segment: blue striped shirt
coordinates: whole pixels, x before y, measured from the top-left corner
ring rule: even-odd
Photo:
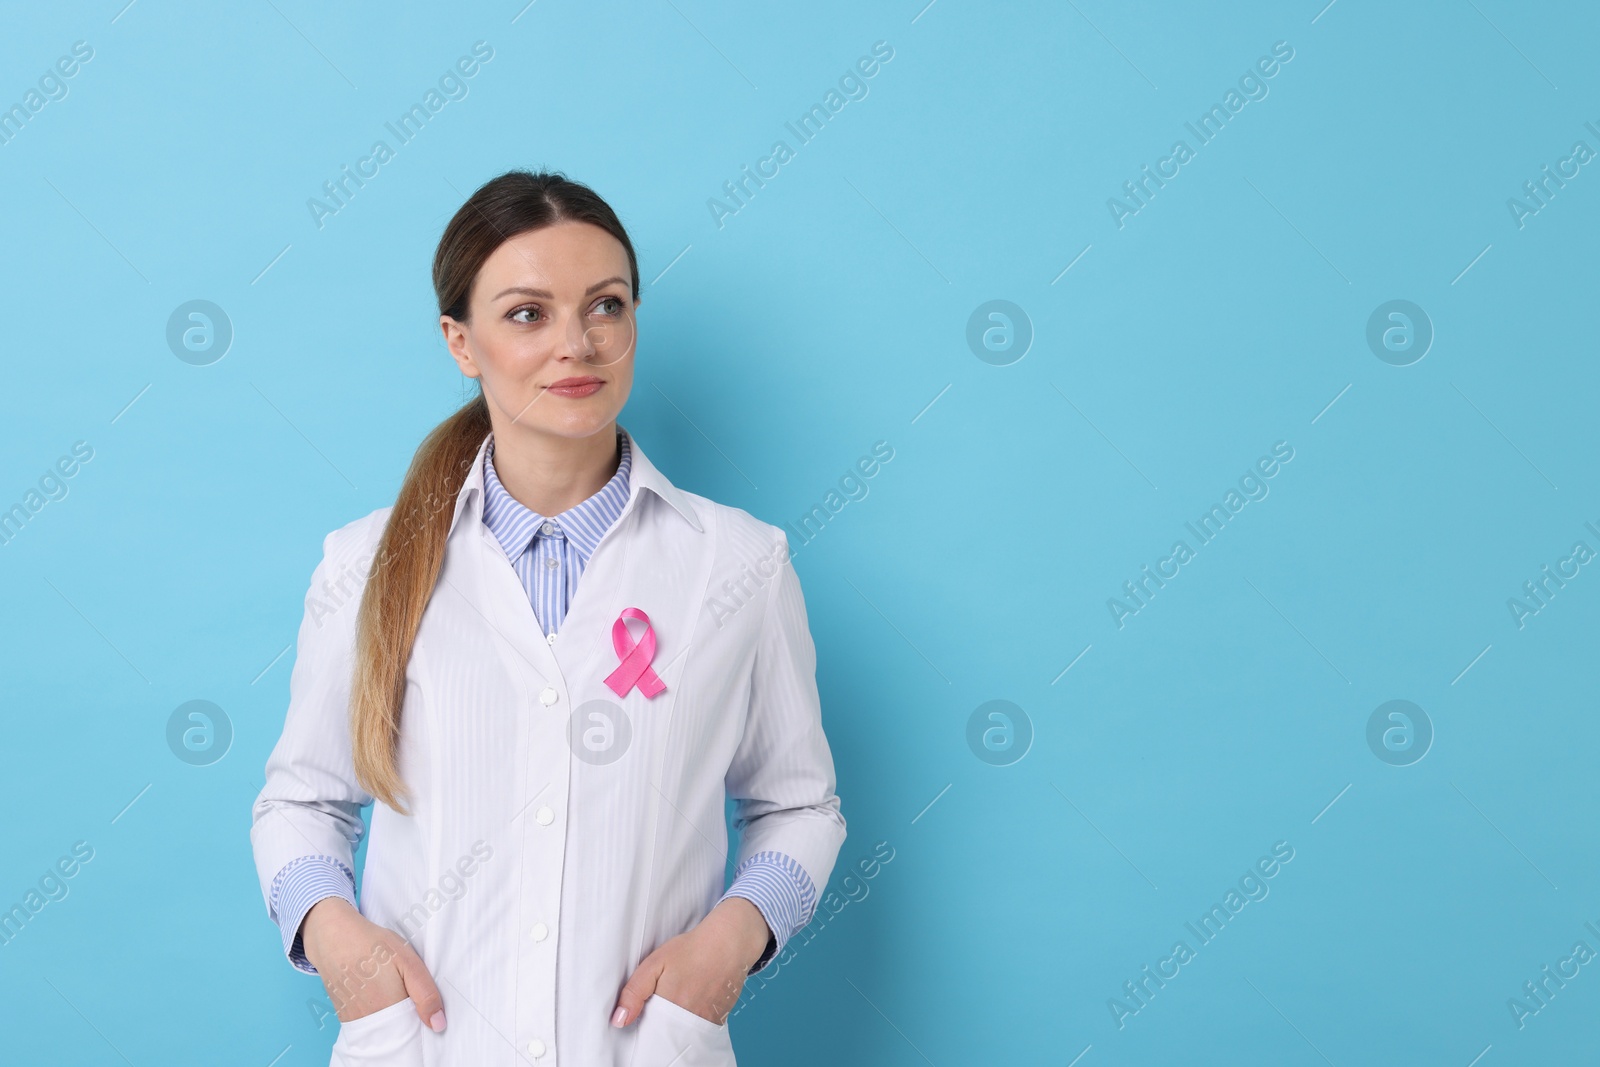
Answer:
[[[511,495],[499,479],[493,463],[494,445],[492,437],[485,452],[483,522],[498,540],[529,597],[536,616],[548,638],[558,630],[583,571],[605,532],[618,520],[627,502],[630,488],[631,450],[624,435],[619,431],[620,462],[615,473],[597,493],[559,515],[547,518],[529,509]]]
[[[499,480],[493,461],[494,440],[485,448],[483,522],[501,545],[528,596],[538,622],[551,642],[559,629],[583,571],[605,533],[617,522],[629,498],[632,455],[628,434],[619,427],[617,435],[620,457],[617,470],[598,492],[556,516],[543,517],[514,498]],[[782,949],[787,940],[809,922],[817,905],[814,881],[796,861],[779,851],[763,851],[747,857],[736,869],[733,881],[720,900],[738,896],[757,906],[772,934],[752,973],[766,966]],[[276,875],[271,889],[271,912],[280,929],[287,958],[298,970],[317,973],[304,954],[300,931],[305,914],[320,900],[336,895],[355,905],[354,876],[350,868],[331,856],[308,855],[287,863]]]

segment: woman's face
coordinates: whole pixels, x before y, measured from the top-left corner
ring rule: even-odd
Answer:
[[[446,344],[464,375],[480,379],[497,435],[511,425],[568,438],[589,436],[608,428],[618,416],[631,390],[636,331],[628,258],[622,244],[600,227],[584,222],[564,221],[506,239],[482,265],[471,291],[468,322],[440,316]]]

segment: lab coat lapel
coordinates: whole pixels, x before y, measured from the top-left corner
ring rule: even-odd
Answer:
[[[605,699],[660,716],[673,703],[697,613],[709,575],[709,557],[687,538],[701,539],[703,534],[659,528],[665,523],[682,523],[663,508],[646,507],[619,519],[617,534],[600,544],[586,569],[553,650],[576,699]],[[647,614],[657,642],[651,667],[667,686],[666,690],[648,699],[635,686],[619,699],[603,681],[622,662],[613,644],[612,628],[624,609],[632,606]],[[643,636],[643,624],[632,622],[625,648],[629,648]]]
[[[486,434],[457,495],[442,581],[448,582],[464,602],[456,606],[468,631],[485,626],[508,671],[526,680],[525,691],[531,695],[560,678],[559,668],[541,630],[523,586],[494,535],[482,521],[482,504],[484,488],[483,461],[490,437]],[[460,551],[459,564],[451,556]]]
[[[553,685],[560,677],[559,666],[543,634],[524,587],[491,531],[480,523],[481,535],[463,539],[474,558],[474,577],[480,596],[473,599],[473,605],[482,605],[481,613],[499,637],[497,643],[509,668],[528,678],[530,694],[547,685]]]
[[[648,459],[630,434],[632,469],[629,500],[616,524],[606,533],[588,562],[556,641],[555,654],[570,685],[581,687],[582,699],[618,699],[603,682],[621,660],[613,645],[612,628],[624,608],[635,607],[648,614],[658,645],[651,665],[668,689],[651,699],[632,687],[621,700],[624,706],[662,717],[684,669],[688,647],[710,573],[709,537],[700,517],[687,500]],[[642,636],[642,625],[633,622],[628,647]]]

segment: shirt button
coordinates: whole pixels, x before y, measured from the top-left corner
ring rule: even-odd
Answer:
[[[554,632],[547,634],[547,643],[551,645],[555,643],[556,638],[556,634]]]
[[[541,825],[548,826],[554,821],[554,811],[548,806],[540,806],[535,813],[535,819]]]
[[[555,689],[547,686],[540,694],[539,700],[544,706],[548,707],[556,703],[559,699],[559,695]]]
[[[545,522],[542,526],[542,533],[549,534],[553,533],[555,528],[553,523],[549,522]]]
[[[535,924],[531,929],[531,936],[537,941],[543,942],[548,936],[549,930],[547,925],[541,922]]]
[[[554,558],[549,558],[545,561],[548,568],[554,568],[558,566],[558,561]]]
[[[540,1058],[546,1053],[546,1045],[541,1039],[532,1039],[527,1044],[529,1054],[535,1058]]]

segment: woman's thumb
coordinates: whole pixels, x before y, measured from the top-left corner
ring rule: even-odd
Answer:
[[[413,1001],[416,1010],[423,1023],[436,1032],[441,1032],[445,1029],[446,1023],[440,991],[420,957],[410,945],[402,943],[396,955],[395,961],[407,994]]]
[[[618,1005],[613,1014],[611,1022],[614,1027],[624,1027],[637,1018],[642,1011],[645,1000],[654,992],[663,967],[653,955],[643,960],[630,977],[619,994]]]

